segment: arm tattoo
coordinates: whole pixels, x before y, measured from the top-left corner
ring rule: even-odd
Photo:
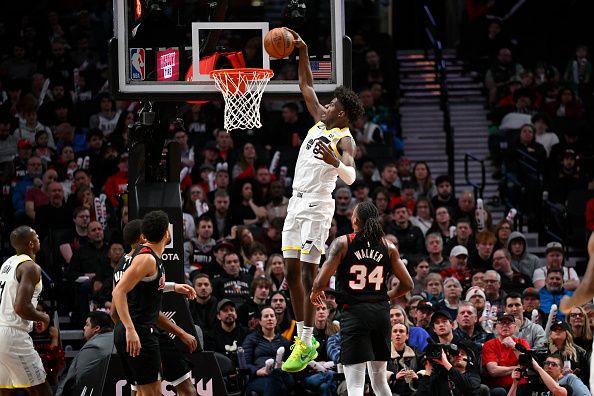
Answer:
[[[343,247],[342,238],[338,237],[331,244],[328,250],[327,257],[327,261],[332,261],[335,257],[339,255]]]

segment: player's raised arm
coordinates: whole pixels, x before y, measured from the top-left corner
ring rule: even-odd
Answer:
[[[328,285],[331,277],[336,271],[344,255],[346,243],[346,236],[340,236],[332,242],[328,250],[324,264],[313,282],[312,291],[310,297],[312,304],[320,306],[324,304],[325,297],[324,290]]]
[[[395,290],[394,288],[388,292],[391,301],[399,297],[404,295],[409,292],[413,289],[413,281],[409,273],[404,264],[400,258],[399,253],[395,245],[389,242],[388,246],[392,270],[392,273],[399,279],[399,283]]]
[[[311,70],[307,45],[300,36],[299,34],[292,30],[287,28],[293,35],[295,40],[294,44],[299,50],[299,62],[298,67],[299,85],[308,109],[312,117],[316,122],[320,121],[323,111],[323,107],[320,103],[313,87],[313,76]]]

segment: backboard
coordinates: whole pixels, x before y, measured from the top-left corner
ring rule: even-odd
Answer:
[[[275,75],[266,88],[264,97],[272,98],[300,95],[297,72],[298,50],[286,59],[271,59],[263,48],[263,39],[267,32],[275,27],[286,26],[298,32],[308,45],[316,92],[320,95],[331,94],[337,86],[351,84],[351,41],[345,35],[343,0],[114,0],[114,37],[110,42],[110,82],[116,98],[151,100],[195,100],[221,98],[208,72],[213,69],[243,67],[272,69]]]

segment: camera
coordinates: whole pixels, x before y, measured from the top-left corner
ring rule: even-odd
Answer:
[[[425,350],[425,357],[428,359],[441,359],[442,351],[445,352],[446,356],[448,360],[458,355],[459,353],[457,345],[453,344],[443,344],[429,343]]]
[[[546,388],[539,374],[533,369],[532,364],[532,359],[534,359],[538,364],[542,366],[548,354],[548,350],[545,348],[541,348],[539,349],[522,351],[523,353],[518,356],[518,363],[522,378],[527,379],[528,384],[539,389],[544,389]]]

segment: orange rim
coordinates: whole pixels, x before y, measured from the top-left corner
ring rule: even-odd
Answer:
[[[237,69],[223,69],[213,70],[209,72],[210,77],[213,78],[223,75],[228,75],[232,78],[237,78],[239,75],[244,74],[247,80],[260,80],[270,78],[274,75],[273,71],[269,69],[257,68],[239,68]]]

